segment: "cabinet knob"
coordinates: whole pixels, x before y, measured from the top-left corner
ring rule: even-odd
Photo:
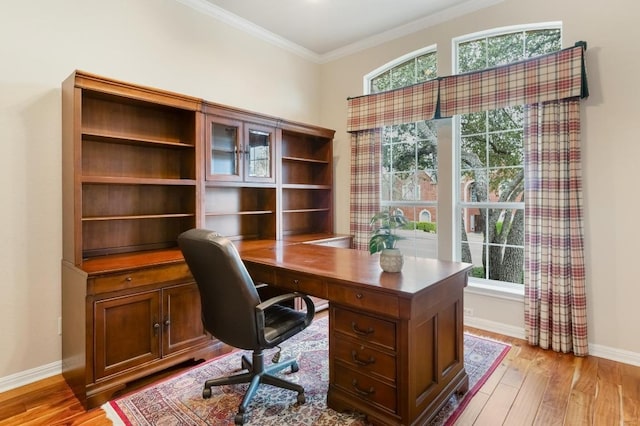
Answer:
[[[158,333],[159,327],[160,329],[160,324],[157,322],[156,321],[153,325],[154,333],[154,335],[157,335]]]
[[[361,293],[356,293],[356,297],[357,299],[361,299],[363,298],[363,294]]]
[[[125,279],[125,281],[130,282],[132,281],[132,277],[131,276],[127,276]]]
[[[294,279],[293,281],[294,285],[298,286],[297,285],[299,284],[299,280],[298,279]]]
[[[167,329],[169,327],[171,323],[169,319],[168,318],[164,321],[164,325]]]

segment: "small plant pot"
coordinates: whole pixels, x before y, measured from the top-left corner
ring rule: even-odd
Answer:
[[[380,254],[380,265],[383,271],[387,272],[396,273],[402,271],[403,261],[403,255],[401,251],[395,247],[391,249],[383,249]]]

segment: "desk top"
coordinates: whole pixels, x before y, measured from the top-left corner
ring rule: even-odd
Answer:
[[[274,244],[270,247],[247,244],[237,247],[244,262],[273,267],[284,270],[309,274],[368,288],[372,287],[395,294],[404,293],[410,296],[444,280],[453,275],[470,270],[472,265],[465,263],[454,262],[405,256],[402,273],[389,273],[381,271],[378,255],[371,255],[367,252],[343,248],[308,244]]]

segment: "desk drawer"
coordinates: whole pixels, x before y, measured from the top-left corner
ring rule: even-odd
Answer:
[[[387,409],[393,413],[397,413],[396,387],[370,377],[353,370],[339,363],[334,363],[334,368],[335,386],[342,389],[347,392],[357,396],[361,400],[373,402]]]
[[[345,309],[334,307],[332,320],[334,321],[331,329],[364,342],[381,346],[392,351],[396,351],[396,325],[394,322],[358,313]]]
[[[397,297],[389,294],[349,287],[346,287],[336,283],[331,283],[328,287],[328,299],[332,302],[394,317],[399,317],[399,303]]]
[[[89,278],[89,293],[97,294],[139,287],[147,285],[165,282],[193,280],[192,276],[187,265],[183,262],[178,264],[149,267],[123,273],[106,274]]]
[[[387,380],[392,383],[396,382],[396,357],[357,342],[339,337],[337,334],[334,338],[333,347],[334,351],[332,355],[335,360],[347,364],[355,370],[361,372]]]
[[[275,281],[276,286],[280,287],[325,299],[327,298],[326,286],[323,280],[302,274],[293,273],[289,272],[277,271]]]

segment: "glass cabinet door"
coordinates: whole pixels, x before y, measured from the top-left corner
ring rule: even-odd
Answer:
[[[242,143],[241,139],[242,131],[242,122],[220,118],[207,120],[208,125],[207,136],[207,178],[218,180],[242,180]]]
[[[245,180],[249,181],[274,182],[274,128],[249,124],[245,124],[246,135],[245,136],[245,149],[244,153]]]

